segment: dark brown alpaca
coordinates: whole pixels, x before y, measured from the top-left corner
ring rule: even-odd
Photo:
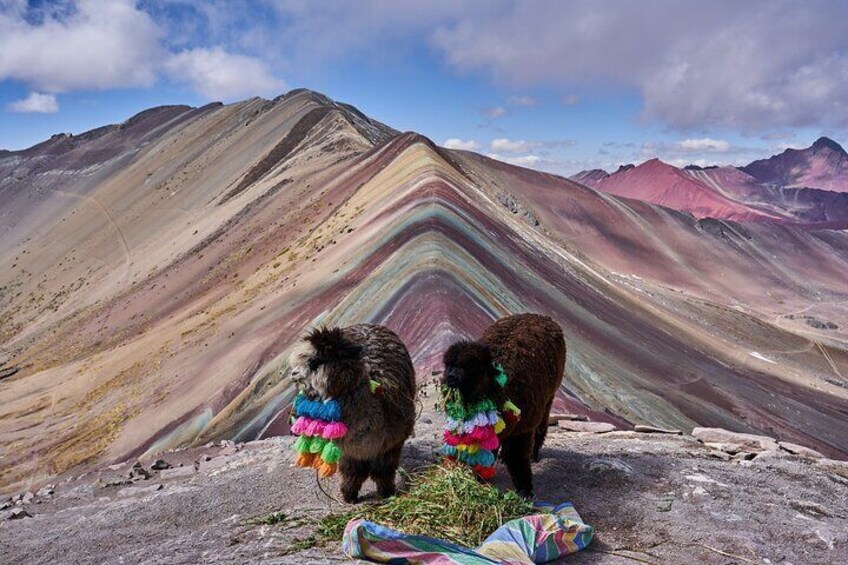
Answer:
[[[521,409],[520,421],[508,425],[499,436],[501,444],[501,456],[519,493],[529,497],[533,495],[531,460],[537,461],[547,433],[548,419],[555,394],[562,380],[566,356],[566,347],[561,327],[549,317],[533,314],[517,314],[500,319],[487,329],[479,341],[472,342],[464,341],[453,344],[445,353],[443,384],[460,390],[464,403],[472,403],[487,396],[500,407],[507,398]],[[508,378],[506,386],[502,389],[495,380],[497,373],[494,365],[501,365]]]
[[[404,442],[412,434],[415,417],[415,376],[412,361],[406,348],[397,335],[387,328],[377,325],[360,324],[341,328],[321,328],[309,334],[291,355],[292,378],[310,398],[336,399],[341,404],[343,419],[348,428],[347,434],[337,442],[343,453],[339,463],[342,480],[341,491],[345,502],[356,502],[363,482],[369,477],[376,483],[379,497],[387,497],[395,494],[395,476]],[[380,384],[379,389],[372,393],[369,383],[371,379]]]

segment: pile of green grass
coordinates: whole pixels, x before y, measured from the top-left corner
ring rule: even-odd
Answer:
[[[445,464],[433,466],[418,474],[409,476],[407,480],[408,490],[379,504],[342,513],[329,515],[321,519],[318,526],[317,537],[326,541],[340,540],[349,519],[362,518],[410,534],[429,536],[444,539],[469,547],[475,547],[505,522],[532,513],[532,502],[512,492],[503,492],[496,488],[480,482],[472,470],[464,465]]]

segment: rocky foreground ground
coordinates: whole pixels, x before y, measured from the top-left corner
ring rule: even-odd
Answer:
[[[537,498],[546,501],[572,501],[583,517],[598,532],[591,547],[562,561],[575,564],[690,563],[848,564],[848,462],[825,459],[812,452],[764,438],[713,430],[695,431],[702,441],[688,435],[612,430],[605,424],[565,420],[551,428],[542,461],[534,466]],[[314,529],[308,520],[345,507],[338,502],[337,477],[319,484],[313,473],[292,467],[291,438],[281,437],[241,444],[223,443],[165,453],[141,465],[129,461],[75,477],[66,477],[51,485],[39,485],[4,502],[0,524],[0,562],[9,563],[327,563],[345,560],[339,542],[317,547],[309,538]],[[434,462],[439,421],[427,413],[420,418],[417,436],[407,444],[403,465],[409,471]],[[500,468],[496,484],[504,489],[509,486],[504,468]],[[272,525],[261,519],[280,510],[285,515]],[[366,482],[365,495],[373,494],[373,485]]]

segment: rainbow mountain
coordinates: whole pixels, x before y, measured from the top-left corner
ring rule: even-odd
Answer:
[[[369,322],[389,325],[408,344],[421,382],[440,370],[440,353],[454,340],[476,336],[495,319],[511,312],[531,311],[552,315],[565,329],[569,356],[558,409],[626,426],[642,423],[687,429],[700,425],[764,433],[845,459],[848,448],[848,232],[800,227],[777,221],[738,222],[704,217],[605,193],[561,177],[516,167],[474,153],[442,149],[418,133],[401,133],[319,93],[297,89],[271,101],[257,98],[229,105],[154,107],[124,122],[75,136],[60,135],[26,150],[0,153],[0,486],[10,490],[29,480],[221,438],[244,440],[287,433],[288,410],[294,391],[287,377],[287,352],[302,333],[315,326]]]

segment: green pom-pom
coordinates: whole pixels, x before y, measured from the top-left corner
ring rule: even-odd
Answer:
[[[321,458],[327,463],[333,464],[338,462],[342,454],[340,448],[333,441],[329,441],[324,447],[321,453]]]
[[[324,438],[318,437],[312,437],[309,446],[309,452],[315,454],[321,453],[325,446],[327,442]]]
[[[309,438],[303,436],[299,436],[294,445],[294,449],[299,453],[305,453],[309,452],[310,444]]]

